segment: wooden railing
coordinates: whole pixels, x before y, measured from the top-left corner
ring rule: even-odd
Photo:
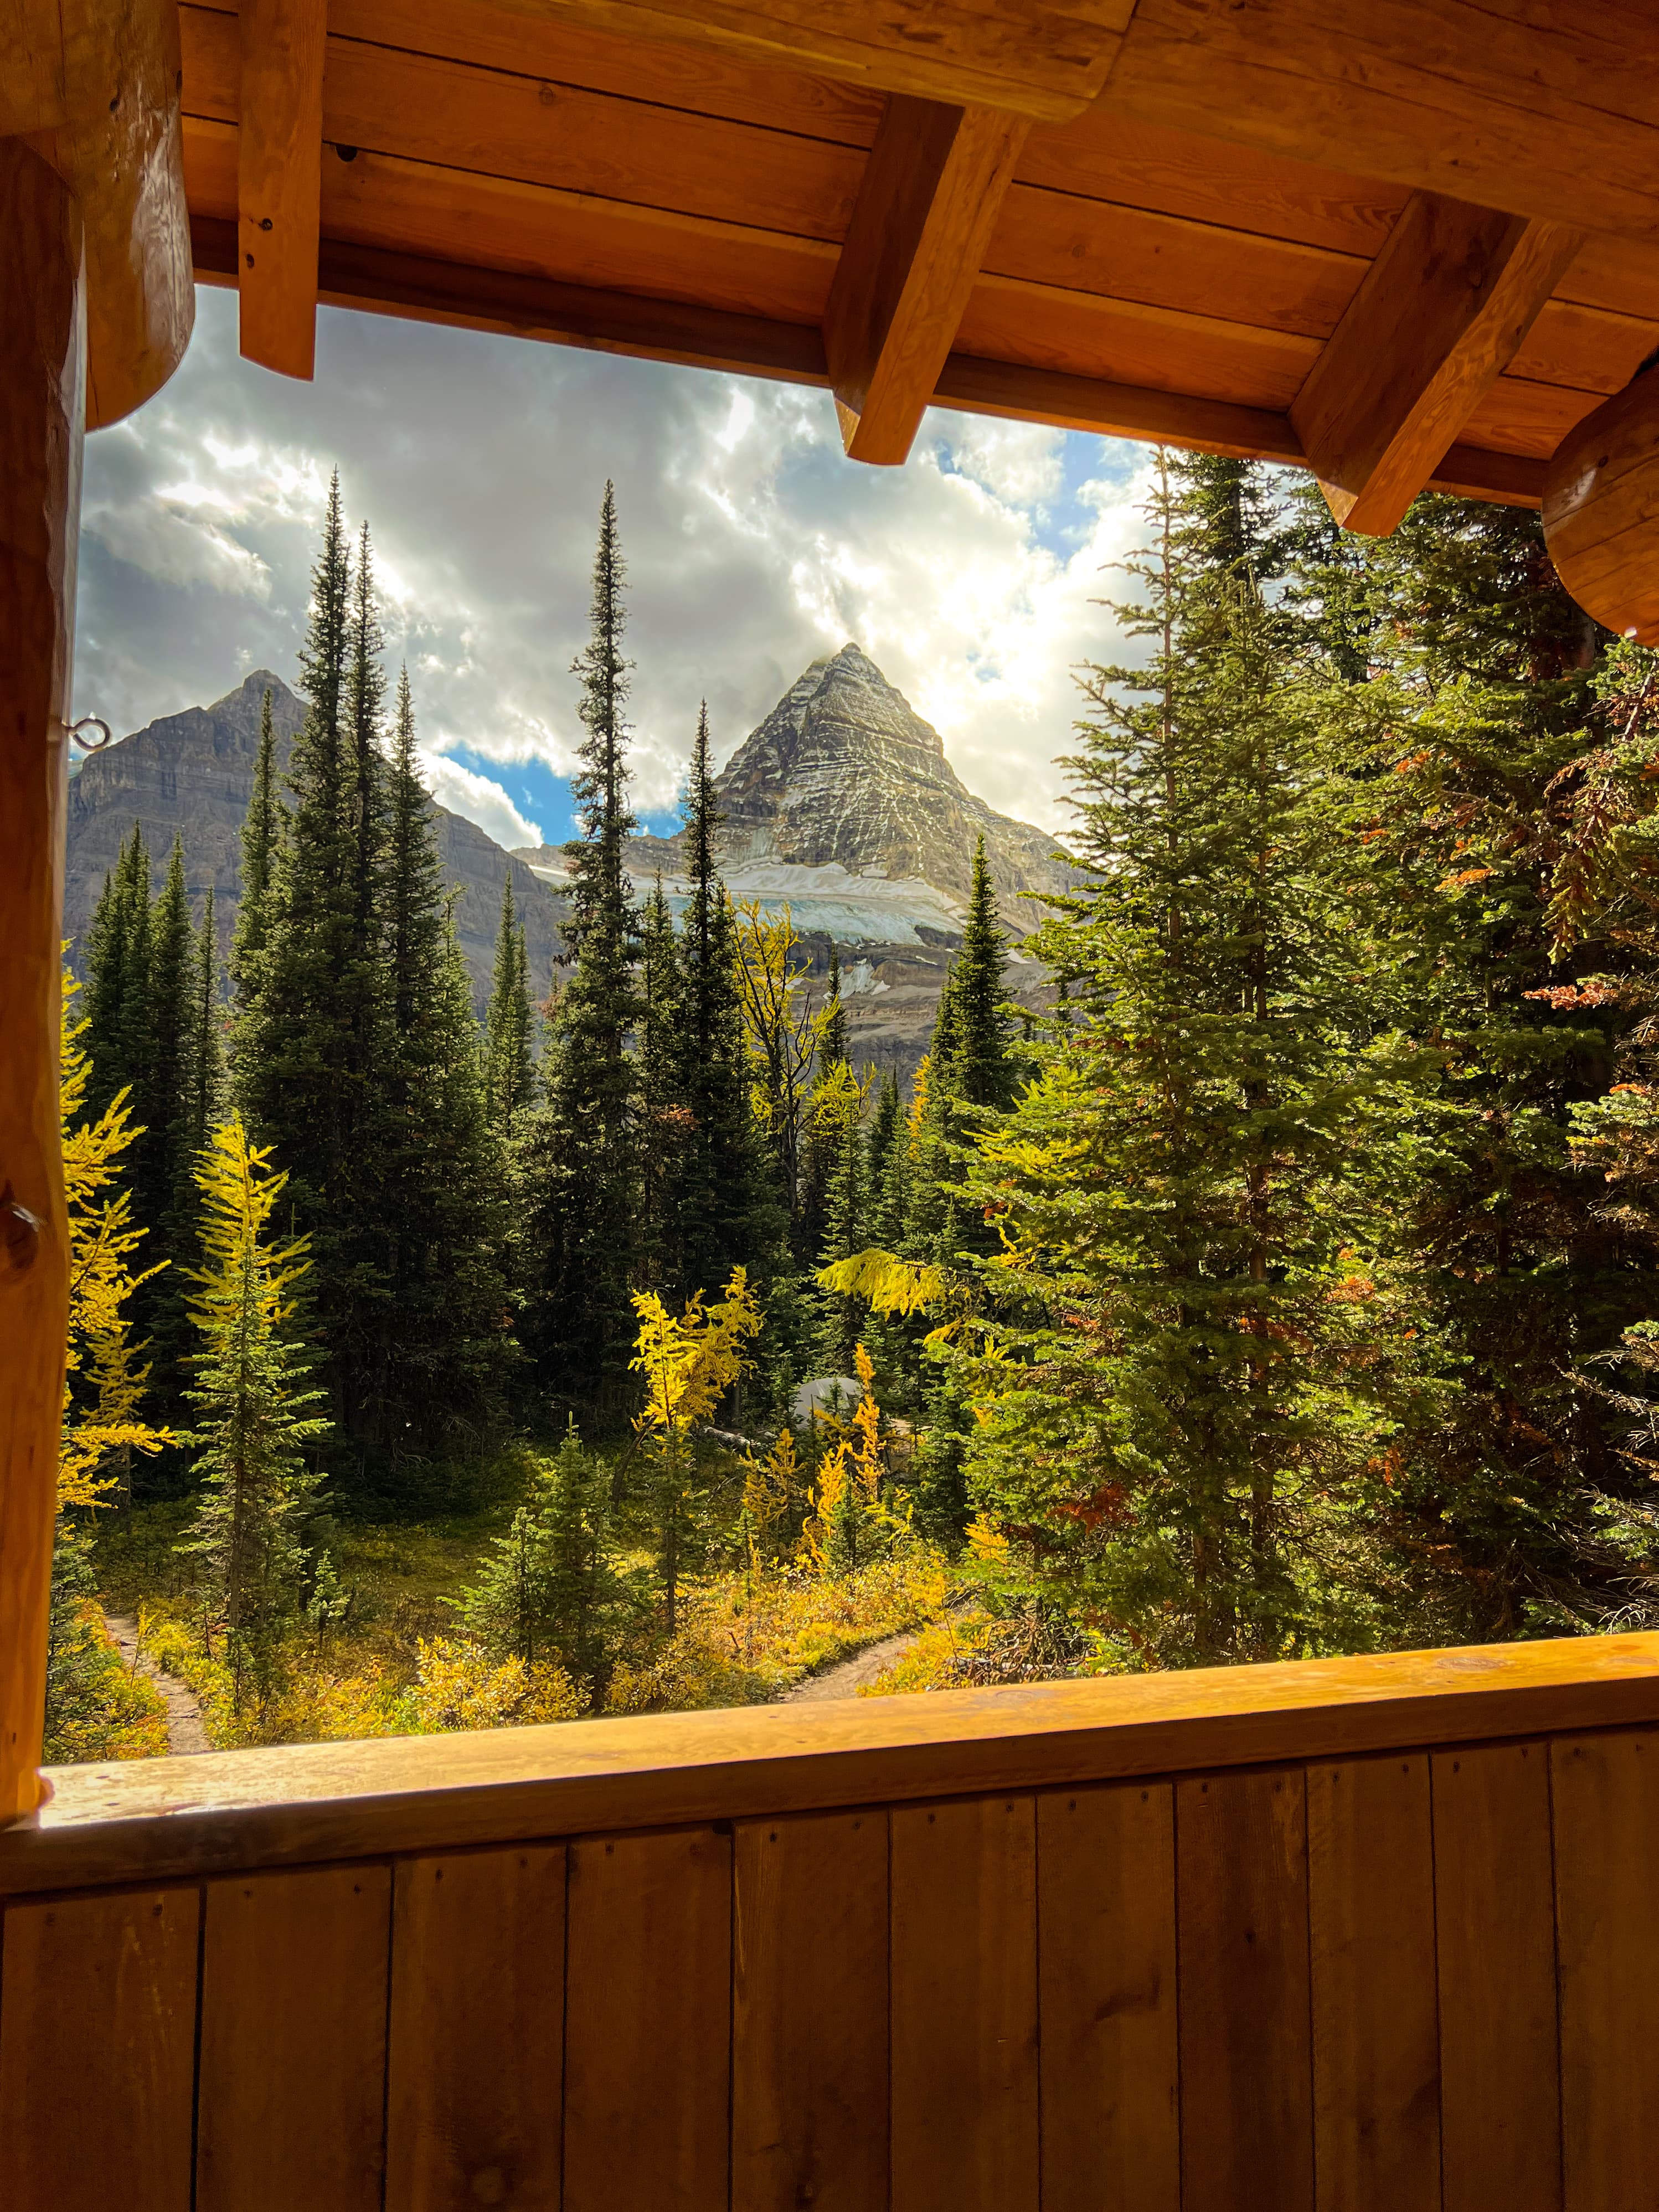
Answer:
[[[1654,2212],[1659,2185],[1659,1638],[1636,1637],[204,1757],[58,1772],[39,1824],[0,1834],[0,2200],[10,2212]]]

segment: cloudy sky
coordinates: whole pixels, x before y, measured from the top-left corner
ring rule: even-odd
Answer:
[[[605,477],[614,477],[630,586],[636,802],[655,827],[675,803],[702,696],[724,759],[810,660],[855,639],[939,732],[966,784],[1008,813],[1058,827],[1078,661],[1116,657],[1120,641],[1097,598],[1118,584],[1109,567],[1136,543],[1145,448],[935,411],[903,470],[860,468],[842,459],[828,395],[509,339],[322,310],[313,386],[278,378],[238,360],[233,295],[202,289],[193,346],[180,373],[140,414],[88,441],[81,561],[76,712],[98,712],[119,732],[225,692],[260,665],[295,682],[307,584],[331,468],[338,464],[348,517],[371,526],[392,664],[406,657],[435,795],[509,845],[567,836],[577,689],[568,665],[583,639],[597,514]]]

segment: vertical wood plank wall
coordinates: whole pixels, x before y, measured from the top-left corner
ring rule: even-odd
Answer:
[[[18,2212],[1652,2212],[1659,2121],[1659,1729],[1636,1730],[510,1845],[11,1903],[0,1959],[0,2166]]]

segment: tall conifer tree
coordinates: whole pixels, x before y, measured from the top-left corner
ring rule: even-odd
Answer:
[[[270,928],[272,887],[284,817],[278,792],[271,693],[267,690],[262,698],[260,731],[250,804],[241,828],[240,900],[230,947],[229,972],[233,1001],[232,1047],[235,1056],[242,1029],[251,1012],[261,987]],[[240,1097],[240,1066],[237,1068]]]
[[[535,1096],[536,1074],[532,1040],[533,1017],[529,992],[525,932],[515,915],[511,866],[507,872],[495,946],[492,984],[485,1017],[486,1083],[491,1121],[503,1143],[512,1143]]]
[[[639,1223],[637,1068],[629,1046],[640,1013],[634,973],[641,928],[625,863],[625,842],[635,825],[628,799],[626,706],[630,665],[623,656],[625,566],[618,537],[613,485],[606,483],[593,575],[590,641],[573,665],[583,686],[580,712],[585,732],[574,787],[582,819],[583,837],[573,846],[573,916],[566,929],[577,953],[574,971],[558,1001],[546,1065],[546,1101],[526,1141],[526,1299],[522,1330],[544,1391],[564,1404],[592,1404],[604,1423],[621,1415],[634,1331],[630,1296]]]

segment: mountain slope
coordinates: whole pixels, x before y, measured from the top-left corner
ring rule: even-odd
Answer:
[[[174,832],[182,831],[187,888],[194,916],[199,921],[206,890],[212,887],[221,951],[227,951],[240,896],[240,828],[251,799],[264,693],[270,691],[279,759],[284,764],[305,712],[304,702],[276,677],[261,669],[214,704],[161,719],[85,760],[70,783],[64,933],[77,943],[89,921],[105,879],[136,819],[141,823],[151,857],[154,888],[160,889]],[[567,903],[549,885],[470,821],[434,805],[434,822],[445,880],[457,892],[456,929],[480,1008],[487,996],[504,881],[512,868],[515,904],[525,922],[532,986],[538,994],[548,988]]]

